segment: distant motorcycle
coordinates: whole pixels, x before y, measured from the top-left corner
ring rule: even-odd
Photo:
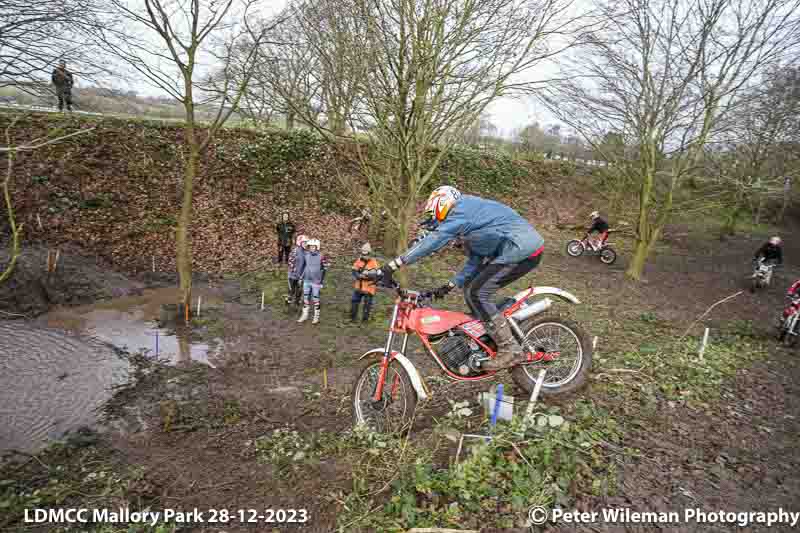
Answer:
[[[751,279],[750,291],[754,292],[758,289],[768,286],[771,278],[772,272],[775,266],[773,263],[768,263],[762,258],[754,262],[754,270]]]
[[[598,255],[602,263],[609,265],[613,264],[617,260],[617,255],[614,249],[609,246],[609,243],[602,243],[599,247],[595,247],[591,242],[588,235],[580,240],[575,239],[568,242],[566,246],[566,253],[572,257],[578,257],[584,254],[591,255]]]
[[[778,337],[778,341],[782,342],[785,346],[791,347],[796,345],[800,334],[800,311],[797,310],[800,305],[800,297],[794,297],[787,307],[782,321],[779,327]]]

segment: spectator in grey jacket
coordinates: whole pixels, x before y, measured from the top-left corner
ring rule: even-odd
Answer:
[[[328,267],[328,259],[320,252],[320,241],[317,239],[309,239],[306,244],[306,250],[303,256],[303,266],[301,278],[303,283],[304,306],[301,316],[297,322],[301,323],[307,320],[309,316],[310,307],[313,301],[314,309],[314,313],[312,324],[318,324],[320,316],[320,291],[323,286],[325,274]]]
[[[308,240],[307,236],[300,234],[296,240],[296,245],[289,255],[288,262],[288,276],[289,292],[286,297],[286,303],[289,304],[299,305],[302,297],[302,284],[301,277],[304,266],[304,261],[305,245]]]

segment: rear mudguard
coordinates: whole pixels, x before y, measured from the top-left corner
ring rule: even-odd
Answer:
[[[532,292],[526,296],[533,297],[541,295],[551,295],[573,304],[581,304],[580,300],[572,294],[567,291],[553,287],[533,287],[533,292]],[[527,290],[517,294],[514,298],[518,300],[525,297],[528,292]]]
[[[428,395],[425,388],[424,383],[417,369],[409,359],[401,353],[397,351],[392,351],[392,359],[398,361],[409,375],[413,386],[419,399],[424,400],[428,399]],[[383,357],[384,352],[384,348],[378,348],[369,351],[362,355],[359,360],[369,357]]]

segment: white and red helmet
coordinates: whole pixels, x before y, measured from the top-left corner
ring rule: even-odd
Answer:
[[[778,236],[774,236],[769,239],[769,243],[776,246],[780,245],[782,241],[780,237]]]
[[[425,216],[438,222],[444,221],[449,212],[462,195],[455,187],[449,186],[440,186],[432,192],[428,199],[424,210]]]

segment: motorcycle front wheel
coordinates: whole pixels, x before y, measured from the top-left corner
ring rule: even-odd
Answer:
[[[753,292],[762,287],[762,284],[760,278],[756,277],[754,277],[753,279],[752,277],[750,291]]]
[[[573,257],[578,257],[582,255],[585,250],[585,246],[581,241],[577,240],[570,240],[566,246],[566,250],[567,254]]]
[[[410,429],[417,402],[417,396],[409,375],[400,363],[393,360],[389,365],[381,399],[376,402],[373,398],[380,374],[383,359],[370,359],[364,366],[357,379],[352,391],[352,400],[355,425],[363,424],[375,432],[387,434],[396,433],[401,434],[406,432]]]
[[[781,340],[784,346],[789,347],[793,347],[797,344],[798,340],[798,336],[796,333],[797,326],[795,323],[794,331],[789,331],[787,327],[784,326],[782,329],[782,338]]]
[[[533,392],[540,370],[546,369],[545,380],[539,392],[543,395],[559,395],[573,392],[583,386],[591,369],[592,359],[592,345],[586,332],[574,321],[559,317],[545,316],[521,325],[526,341],[539,353],[544,353],[549,361],[532,362],[516,366],[511,371],[514,382],[529,394]]]

